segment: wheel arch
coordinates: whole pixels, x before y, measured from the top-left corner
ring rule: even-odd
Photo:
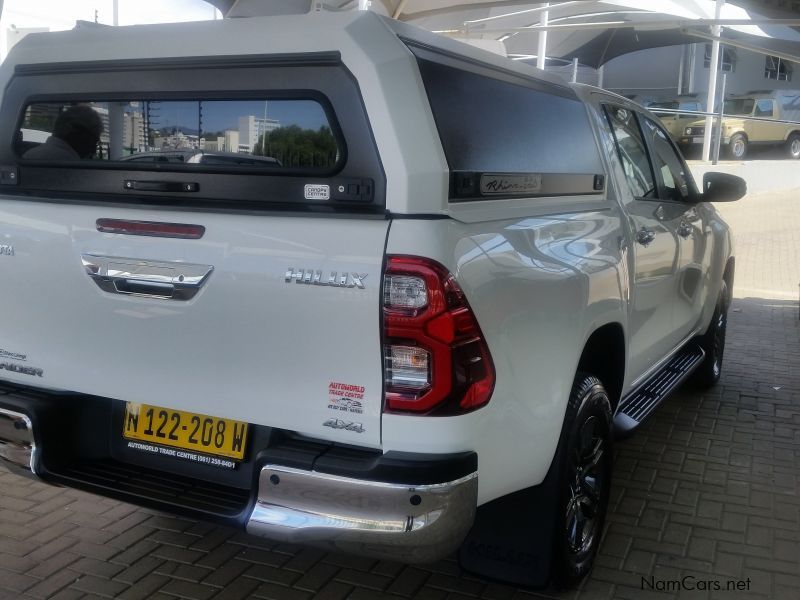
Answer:
[[[576,371],[582,371],[592,374],[602,382],[609,396],[612,406],[612,410],[616,410],[621,398],[625,372],[626,359],[625,336],[623,327],[620,323],[612,322],[601,326],[594,330],[585,343]]]
[[[723,274],[723,280],[727,286],[728,296],[725,300],[726,302],[726,306],[729,305],[732,297],[735,271],[735,257],[731,256],[727,260]]]

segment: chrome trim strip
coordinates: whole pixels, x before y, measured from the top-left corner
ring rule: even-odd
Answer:
[[[102,290],[111,293],[184,301],[194,297],[207,280],[213,270],[213,266],[176,262],[148,261],[130,258],[100,256],[91,254],[81,254],[82,263],[86,272]]]
[[[32,423],[27,415],[6,409],[0,408],[0,460],[14,472],[26,471],[35,475],[35,463],[38,456],[34,436]]]
[[[448,555],[458,547],[473,524],[477,503],[478,480],[477,472],[447,483],[428,485],[410,485],[368,481],[267,464],[260,473],[257,502],[246,526],[249,533],[282,541],[306,543],[353,553],[409,562],[429,562]]]

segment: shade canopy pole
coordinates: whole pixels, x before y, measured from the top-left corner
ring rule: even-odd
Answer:
[[[546,30],[538,32],[538,45],[537,64],[537,68],[544,70],[546,62],[547,36],[547,31]],[[544,27],[548,25],[549,10],[543,10],[540,14],[540,25]],[[549,7],[549,2],[544,4],[545,9]]]
[[[709,79],[706,109],[709,112],[713,111],[715,104],[715,98],[717,78],[717,73],[719,62],[719,41],[716,39],[712,43],[712,49],[709,66]],[[702,155],[702,161],[708,161],[710,157],[710,150],[712,135],[713,116],[706,116],[703,140]],[[726,0],[716,0],[715,17],[716,20],[720,19],[721,12]],[[721,26],[717,24],[712,26],[712,34],[717,39],[721,34]]]

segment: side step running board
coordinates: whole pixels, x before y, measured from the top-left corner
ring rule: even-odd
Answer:
[[[622,399],[619,409],[614,419],[614,429],[616,434],[621,437],[629,435],[644,422],[670,393],[678,387],[702,362],[705,356],[704,350],[695,344],[690,344],[679,352],[661,369],[654,374],[641,385]]]

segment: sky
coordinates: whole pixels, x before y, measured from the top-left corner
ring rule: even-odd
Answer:
[[[72,29],[76,20],[94,21],[96,9],[99,23],[113,25],[113,0],[5,0],[0,25],[4,29],[13,25],[19,28],[36,27],[47,27],[53,30]],[[119,25],[128,25],[150,23],[207,20],[213,19],[216,11],[217,18],[221,18],[220,13],[204,0],[118,0],[119,8]]]
[[[98,23],[113,25],[113,0],[4,0],[0,23],[0,61],[5,59],[9,42],[14,36],[8,33],[9,29],[44,28],[54,31],[72,29],[77,20],[94,21],[96,10]],[[188,21],[209,20],[223,17],[212,5],[202,0],[118,0],[119,12],[119,25],[128,25]]]

